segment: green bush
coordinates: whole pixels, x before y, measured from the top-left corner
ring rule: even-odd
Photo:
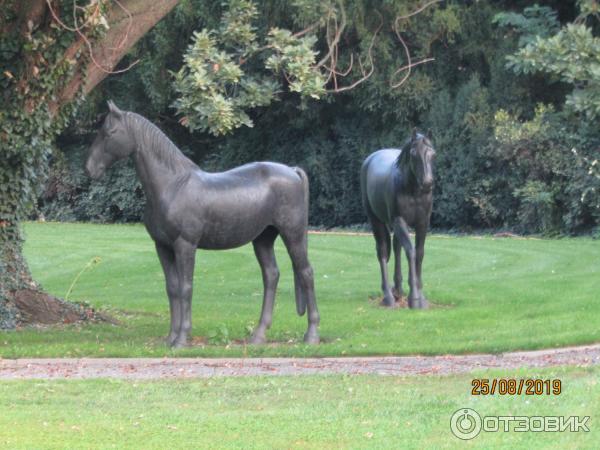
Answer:
[[[303,167],[310,177],[310,225],[337,227],[367,222],[360,201],[359,171],[365,156],[380,148],[401,146],[414,125],[424,131],[431,127],[437,154],[433,226],[448,229],[506,228],[525,233],[579,233],[597,230],[600,223],[600,190],[597,164],[600,133],[596,123],[568,112],[564,102],[574,87],[542,73],[521,74],[507,68],[507,57],[534,40],[530,33],[555,33],[558,25],[554,22],[558,16],[564,25],[577,14],[574,3],[551,1],[519,13],[525,2],[505,1],[453,2],[403,23],[403,36],[417,57],[434,57],[437,61],[415,68],[409,80],[399,89],[390,89],[389,80],[395,69],[405,64],[402,48],[393,32],[382,32],[372,51],[377,69],[369,80],[354,90],[318,102],[300,101],[295,94],[283,93],[278,102],[247,112],[255,127],[242,127],[224,138],[184,129],[168,108],[176,94],[167,73],[178,71],[194,30],[219,27],[222,10],[218,3],[187,0],[142,40],[130,57],[144,56],[141,63],[125,74],[107,79],[87,102],[79,119],[63,137],[64,158],[55,158],[48,186],[39,206],[45,217],[59,220],[140,221],[144,200],[131,163],[122,163],[110,170],[100,182],[90,182],[82,172],[84,149],[92,139],[81,137],[96,130],[95,115],[105,109],[104,98],[113,98],[121,108],[137,111],[159,125],[176,144],[205,170],[223,170],[252,161],[271,160]],[[349,31],[343,50],[363,53],[370,40],[361,16],[368,10],[367,3],[356,0],[348,3]],[[270,11],[269,20],[257,24],[259,35],[278,21],[292,29],[284,4],[279,4]],[[560,10],[557,17],[548,7]]]
[[[64,156],[58,156],[52,165],[46,188],[39,202],[38,210],[47,220],[66,221],[121,222],[136,222],[141,220],[145,202],[143,192],[131,161],[124,161],[117,163],[98,181],[92,181],[84,173],[84,163],[85,149],[79,146],[65,148]]]

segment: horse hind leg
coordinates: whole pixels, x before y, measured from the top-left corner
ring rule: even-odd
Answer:
[[[400,242],[395,233],[394,232],[392,243],[393,243],[394,261],[395,265],[394,270],[394,281],[393,294],[400,300],[404,295],[402,284],[403,279],[402,278],[401,262],[402,258],[402,247]]]
[[[391,243],[390,234],[385,224],[374,217],[370,216],[371,225],[376,242],[377,257],[380,265],[381,277],[381,288],[384,296],[382,301],[382,305],[391,307],[395,305],[395,298],[390,287],[388,276],[388,263],[391,251]]]
[[[276,261],[274,250],[274,242],[279,232],[273,227],[269,227],[253,241],[254,252],[261,268],[264,289],[262,309],[259,323],[252,335],[250,339],[250,344],[261,344],[266,342],[266,330],[271,327],[275,295],[279,277],[279,272]]]
[[[296,303],[298,315],[302,316],[307,308],[308,312],[308,327],[304,337],[305,342],[311,344],[319,344],[319,338],[318,327],[320,320],[314,289],[314,277],[313,270],[309,262],[307,252],[307,232],[304,228],[301,232],[289,233],[280,230],[283,239],[291,259],[294,272]]]

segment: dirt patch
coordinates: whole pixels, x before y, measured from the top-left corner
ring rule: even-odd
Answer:
[[[373,306],[390,309],[409,309],[408,303],[407,296],[399,296],[395,291],[394,294],[395,303],[394,306],[385,306],[383,303],[383,296],[368,296],[368,303]]]
[[[82,303],[74,303],[65,301],[38,290],[28,289],[22,289],[14,293],[13,298],[14,303],[19,313],[19,318],[18,322],[19,326],[40,325],[70,324],[80,322],[106,322],[117,324],[118,322],[113,318],[103,313],[97,311],[89,305]]]
[[[371,295],[368,298],[368,302],[371,306],[380,308],[391,309],[409,309],[407,296],[397,296],[395,292],[394,295],[396,301],[394,306],[390,307],[383,305],[383,296]],[[448,309],[453,307],[453,305],[443,304],[428,299],[429,309]]]

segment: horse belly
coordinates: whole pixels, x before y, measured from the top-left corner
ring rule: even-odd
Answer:
[[[239,203],[236,208],[230,208],[214,210],[209,209],[205,211],[201,221],[201,230],[198,242],[198,248],[207,249],[222,249],[235,248],[241,246],[250,242],[263,232],[264,229],[271,224],[269,206],[263,202],[249,202],[241,205]]]
[[[243,227],[236,223],[223,225],[219,223],[207,223],[204,227],[197,246],[202,249],[227,249],[239,247],[253,241],[268,225],[258,222],[245,223]]]
[[[370,211],[379,221],[391,226],[394,216],[393,205],[389,203],[391,200],[393,204],[394,197],[392,192],[390,194],[389,181],[387,178],[378,178],[372,177],[367,185],[367,200]]]
[[[395,163],[400,151],[396,149],[383,149],[373,153],[367,158],[363,164],[363,172],[361,176],[364,177],[363,186],[365,198],[369,211],[380,221],[390,226],[393,222],[395,205],[394,206],[395,195],[393,182],[393,178]]]

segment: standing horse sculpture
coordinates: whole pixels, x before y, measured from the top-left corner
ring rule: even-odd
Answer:
[[[388,281],[387,264],[391,255],[389,230],[393,231],[393,248],[395,259],[394,288],[397,295],[402,297],[401,246],[405,251],[409,265],[409,289],[408,303],[410,308],[428,308],[428,303],[423,294],[421,270],[424,253],[424,244],[432,210],[433,164],[435,152],[429,139],[414,130],[411,139],[400,149],[385,149],[374,152],[364,160],[361,170],[361,186],[363,206],[372,226],[382,278],[383,306],[393,306],[396,302]],[[415,250],[409,236],[409,226],[415,229]]]
[[[117,160],[133,155],[136,170],[147,199],[144,220],[146,229],[154,241],[165,276],[170,308],[170,332],[167,339],[169,345],[179,347],[187,345],[191,324],[191,302],[196,249],[228,249],[238,247],[251,241],[262,272],[264,294],[260,321],[251,338],[252,343],[264,343],[266,330],[271,326],[274,300],[279,274],[274,252],[274,240],[281,234],[293,264],[297,313],[302,316],[308,308],[308,328],[304,337],[305,343],[319,343],[318,327],[319,317],[314,291],[313,272],[307,257],[308,180],[303,170],[269,162],[252,163],[221,173],[206,173],[190,160],[153,124],[138,114],[119,110],[113,103],[109,101],[109,112],[90,149],[85,168],[90,177],[97,179]]]

